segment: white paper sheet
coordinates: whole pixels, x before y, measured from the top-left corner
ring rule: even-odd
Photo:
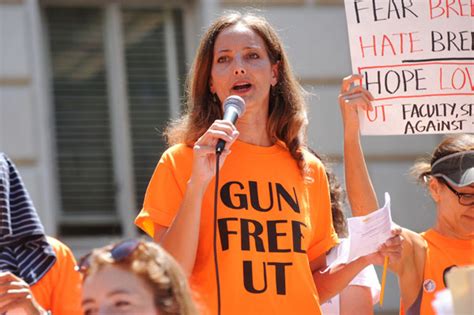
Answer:
[[[365,216],[353,217],[348,219],[348,225],[349,235],[347,239],[340,243],[340,256],[328,267],[330,268],[337,265],[348,263],[360,257],[376,252],[379,246],[391,237],[391,230],[394,226],[391,216],[390,197],[389,193],[385,192],[385,203],[383,207]]]

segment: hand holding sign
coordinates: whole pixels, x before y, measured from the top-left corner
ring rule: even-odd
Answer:
[[[341,92],[338,98],[343,120],[345,137],[352,136],[359,136],[359,110],[369,111],[373,110],[372,102],[374,99],[371,93],[360,85],[360,82],[364,76],[355,74],[344,78],[341,87]]]

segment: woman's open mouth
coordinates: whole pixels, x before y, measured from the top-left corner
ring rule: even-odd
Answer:
[[[252,84],[248,83],[237,83],[239,84],[235,84],[232,88],[232,91],[239,93],[243,93],[247,92],[252,88]]]

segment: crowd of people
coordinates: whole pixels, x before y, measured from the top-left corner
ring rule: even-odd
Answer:
[[[69,249],[57,239],[46,236],[29,196],[14,165],[6,155],[0,155],[1,252],[0,257],[0,314],[241,314],[372,314],[380,293],[380,285],[373,265],[382,265],[385,257],[389,257],[389,268],[398,276],[401,296],[401,312],[408,314],[435,314],[430,305],[436,292],[446,287],[442,277],[452,267],[474,264],[474,136],[466,134],[447,137],[435,149],[429,161],[415,164],[414,173],[426,185],[436,205],[437,215],[436,225],[422,234],[400,227],[393,228],[391,236],[375,252],[335,266],[340,241],[348,236],[343,208],[344,194],[334,175],[316,152],[308,148],[306,130],[308,123],[304,91],[294,76],[281,41],[272,26],[263,17],[233,13],[224,15],[213,22],[202,38],[187,80],[186,109],[182,117],[169,125],[165,133],[169,146],[160,159],[149,183],[143,207],[134,222],[153,240],[127,240],[93,250],[77,262]],[[353,216],[367,215],[379,208],[360,144],[358,112],[371,110],[372,95],[359,84],[360,76],[354,75],[343,79],[339,98],[344,130],[344,156],[346,191]],[[245,100],[245,111],[235,123],[223,118],[225,101],[232,94]],[[223,152],[216,152],[216,145],[220,138],[226,142]]]

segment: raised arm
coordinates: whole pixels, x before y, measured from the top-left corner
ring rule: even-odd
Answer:
[[[373,110],[371,103],[373,97],[369,92],[358,84],[363,77],[359,75],[353,75],[343,79],[339,100],[344,126],[344,157],[346,188],[353,215],[359,216],[368,214],[379,208],[375,192],[367,168],[360,141],[358,110]],[[401,255],[401,259],[397,260],[390,259],[389,268],[397,274],[399,283],[401,297],[404,305],[409,306],[415,301],[422,283],[423,276],[425,245],[424,241],[420,235],[404,228],[401,233],[404,243]]]
[[[374,99],[371,93],[359,85],[362,75],[352,75],[343,79],[341,88],[341,92],[338,98],[344,126],[344,160],[346,189],[353,216],[358,216],[365,215],[374,211],[379,208],[375,192],[369,174],[361,145],[358,112],[361,111],[372,110],[371,101]]]
[[[196,142],[193,149],[193,163],[191,176],[187,184],[183,199],[176,216],[171,224],[168,228],[155,224],[155,230],[154,239],[158,242],[179,262],[187,276],[191,275],[195,263],[199,239],[201,210],[204,194],[215,174],[215,167],[216,161],[215,146],[219,138],[227,142],[226,150],[222,154],[220,160],[220,167],[222,167],[226,157],[230,151],[227,148],[231,146],[239,134],[234,125],[228,121],[220,120],[216,120],[211,126]]]

